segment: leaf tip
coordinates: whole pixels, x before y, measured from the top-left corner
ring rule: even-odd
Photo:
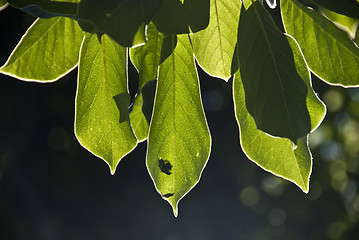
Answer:
[[[171,204],[174,216],[176,219],[178,216],[178,207],[176,203],[176,206],[172,206],[172,204]]]
[[[109,166],[111,175],[114,175],[116,170],[116,166]]]

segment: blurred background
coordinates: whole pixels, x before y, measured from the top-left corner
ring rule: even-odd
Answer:
[[[87,239],[159,239],[163,240],[222,239],[267,240],[274,239],[307,240],[334,239],[358,239],[359,194],[358,190],[359,174],[359,89],[345,89],[338,87],[330,87],[313,76],[313,85],[320,98],[327,104],[328,112],[324,122],[309,138],[314,161],[309,193],[305,194],[293,184],[267,173],[245,157],[239,145],[238,130],[234,116],[230,83],[211,78],[199,70],[205,110],[213,141],[211,156],[199,183],[179,204],[179,217],[175,218],[170,207],[156,191],[145,166],[146,143],[142,143],[121,161],[112,177],[107,165],[80,146],[74,135],[73,126],[77,68],[71,73],[53,84],[40,84],[23,82],[0,74],[0,239],[28,240]],[[0,65],[4,64],[13,49],[35,18],[9,7],[0,12]],[[136,81],[136,72],[131,65],[130,74],[131,81]]]

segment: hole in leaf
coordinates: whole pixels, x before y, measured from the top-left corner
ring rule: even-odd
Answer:
[[[161,196],[164,198],[168,198],[174,195],[174,193],[168,193]]]
[[[171,175],[172,173],[172,167],[171,163],[167,160],[160,159],[158,160],[159,164],[158,165],[161,171],[162,172],[168,175]]]

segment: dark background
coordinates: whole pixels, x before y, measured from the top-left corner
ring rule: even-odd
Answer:
[[[312,85],[328,106],[328,114],[322,125],[311,137],[311,144],[314,161],[309,194],[305,194],[293,184],[267,173],[246,158],[241,150],[238,139],[238,129],[234,116],[231,92],[231,80],[227,83],[221,80],[211,78],[200,71],[200,78],[205,110],[213,141],[211,155],[200,182],[179,204],[179,217],[175,218],[170,207],[156,191],[145,166],[146,143],[142,143],[121,161],[115,174],[111,176],[108,165],[81,147],[74,135],[73,126],[77,68],[67,76],[54,83],[42,84],[24,82],[0,74],[0,239],[35,239],[39,240],[72,239],[153,239],[176,240],[199,239],[242,239],[247,240],[288,239],[292,240],[345,239],[357,239],[359,235],[358,217],[359,211],[359,195],[357,188],[359,177],[359,90],[330,87],[315,78]],[[0,12],[0,65],[4,64],[13,49],[34,18],[8,6],[8,8]],[[130,78],[134,83],[137,77],[135,70],[130,68]]]

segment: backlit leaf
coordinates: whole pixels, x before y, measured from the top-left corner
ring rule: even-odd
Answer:
[[[77,12],[77,4],[78,0],[49,0],[7,0],[12,6],[20,9],[36,17],[46,18],[50,18],[59,16],[63,16],[74,17]]]
[[[98,0],[82,0],[79,4],[77,17],[80,21],[80,25],[85,31],[93,33],[107,34],[114,40],[123,46],[129,47],[145,43],[145,25],[149,23],[158,10],[163,0],[102,0],[100,5]]]
[[[45,82],[54,81],[60,78],[72,70],[78,63],[80,46],[83,38],[83,33],[77,22],[71,19],[63,17],[57,17],[49,19],[37,19],[27,31],[18,44],[5,64],[0,68],[0,72],[22,80]]]
[[[312,167],[312,158],[308,148],[307,137],[304,137],[298,140],[296,149],[294,149],[293,144],[289,139],[272,137],[257,129],[254,120],[247,111],[245,101],[245,92],[238,72],[234,77],[233,86],[233,93],[235,105],[236,118],[240,129],[240,142],[243,150],[249,159],[265,170],[283,178],[293,182],[305,192],[308,192],[309,188],[309,179]]]
[[[192,35],[191,36],[191,41],[196,58],[200,66],[210,75],[221,78],[227,81],[231,75],[231,65],[233,56],[235,49],[237,38],[238,24],[241,5],[241,1],[225,0],[211,0],[210,17],[209,24],[207,28]]]
[[[130,119],[132,127],[139,142],[147,139],[148,134],[149,124],[151,116],[146,118],[143,112],[143,108],[144,101],[151,101],[150,106],[153,102],[153,98],[143,98],[143,88],[149,81],[157,78],[158,66],[160,61],[160,57],[163,39],[163,35],[157,31],[155,26],[151,23],[149,23],[147,31],[147,36],[148,40],[146,44],[142,46],[130,49],[130,57],[132,62],[136,68],[139,74],[139,80],[140,90],[134,101],[133,108],[130,114]],[[152,91],[149,89],[150,93]]]
[[[4,9],[8,6],[8,2],[5,0],[0,0],[0,11]]]
[[[102,35],[100,43],[97,35],[86,34],[81,50],[78,79],[78,86],[76,100],[75,133],[81,145],[97,156],[103,159],[109,166],[113,175],[119,162],[119,161],[137,145],[137,141],[130,126],[128,109],[129,103],[129,96],[127,82],[127,50],[120,46],[106,35]]]
[[[172,0],[168,1],[164,1],[157,13],[153,19],[153,21],[159,31],[167,35],[176,34],[195,32],[199,31],[207,27],[209,19],[210,0]]]
[[[171,55],[160,65],[155,101],[154,110],[150,127],[146,163],[157,190],[172,206],[175,216],[178,214],[178,203],[198,182],[209,156],[211,144],[211,140],[201,101],[198,78],[193,54],[189,40],[188,35],[179,35],[177,45],[172,37],[172,43],[175,48]]]
[[[356,0],[311,0],[311,2],[313,2],[326,8],[337,13],[351,17],[358,19],[359,19],[359,2]]]
[[[352,40],[349,39],[346,33],[339,29],[329,20],[313,10],[306,7],[296,0],[281,0],[281,8],[283,21],[286,32],[295,38],[301,47],[310,69],[319,77],[330,84],[346,86],[359,86],[359,50]]]
[[[255,2],[246,10],[242,8],[240,19],[238,34],[238,53],[241,76],[246,94],[246,106],[248,111],[254,119],[258,128],[259,129],[274,136],[285,137],[291,139],[295,144],[298,139],[306,136],[310,131],[310,119],[306,104],[307,88],[303,80],[297,71],[294,61],[292,50],[285,35],[277,29],[269,14],[259,1]]]
[[[239,70],[235,75],[233,82],[233,93],[236,117],[240,131],[240,141],[242,149],[248,158],[265,170],[290,181],[294,183],[306,193],[309,189],[309,179],[312,168],[312,158],[308,147],[307,136],[299,139],[296,146],[289,140],[285,138],[272,137],[262,131],[257,129],[253,117],[248,113],[245,101],[245,93]],[[311,131],[314,131],[320,124],[323,121],[326,111],[325,105],[319,99],[313,90],[311,84],[311,78],[310,73],[302,54],[295,40],[288,36],[288,41],[293,51],[294,59],[299,75],[302,77],[308,90],[308,94],[306,98],[306,102],[311,120]]]

